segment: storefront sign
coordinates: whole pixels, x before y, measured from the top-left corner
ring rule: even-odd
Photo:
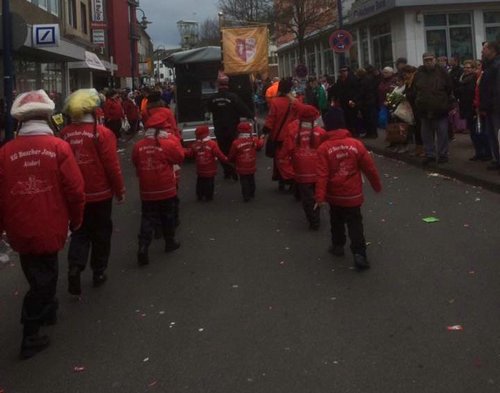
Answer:
[[[95,22],[99,22],[104,23],[105,20],[104,15],[104,0],[92,0],[92,21]]]
[[[355,0],[354,2],[344,1],[342,3],[344,15],[345,15],[345,22],[351,24],[361,20],[388,10],[396,6],[396,0]]]
[[[85,51],[85,62],[88,67],[92,69],[102,70],[105,71],[106,69],[102,62],[101,61],[96,54],[88,51]]]
[[[97,45],[101,46],[105,46],[105,30],[103,29],[96,29],[92,30],[92,42]]]
[[[329,40],[330,47],[337,53],[343,53],[349,51],[353,43],[353,38],[350,32],[346,30],[336,30],[330,35]]]
[[[58,24],[35,24],[32,28],[32,41],[34,47],[55,47],[59,46],[60,32]]]

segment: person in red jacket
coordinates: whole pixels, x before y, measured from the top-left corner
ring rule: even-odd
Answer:
[[[265,120],[265,124],[262,130],[265,135],[268,135],[268,139],[274,142],[277,147],[273,157],[273,180],[279,181],[279,191],[285,190],[285,184],[292,184],[294,175],[290,158],[279,158],[279,152],[283,144],[285,131],[289,123],[297,119],[297,110],[296,99],[291,92],[293,82],[289,79],[282,79],[279,83],[278,92],[278,96],[271,101],[269,113]],[[266,155],[268,153],[266,148]]]
[[[212,201],[214,193],[214,179],[217,173],[217,159],[224,163],[228,163],[228,159],[220,149],[216,141],[212,140],[209,134],[210,132],[208,126],[198,126],[195,131],[196,140],[186,152],[186,157],[194,157],[196,161],[197,173],[196,194],[199,201],[204,199],[207,201]]]
[[[133,98],[134,97],[133,92],[124,92],[122,96],[122,106],[126,117],[130,124],[130,128],[127,133],[128,135],[128,140],[132,139],[136,134],[138,129],[139,123],[140,114],[139,109],[136,104]]]
[[[142,206],[141,224],[139,236],[138,265],[145,265],[149,263],[148,249],[152,241],[154,230],[160,225],[165,241],[165,252],[172,252],[181,246],[175,239],[175,210],[177,189],[173,166],[181,164],[184,159],[184,151],[178,138],[168,133],[158,125],[157,128],[151,128],[152,123],[147,123],[150,127],[146,130],[144,138],[135,144],[132,155],[132,160],[135,166],[139,181]]]
[[[125,115],[119,93],[116,90],[112,89],[107,92],[103,110],[104,110],[105,126],[113,132],[117,140],[120,138],[120,134],[122,125]]]
[[[316,125],[315,122],[320,115],[319,111],[312,105],[301,104],[299,107],[299,119],[290,123],[286,131],[283,147],[279,152],[280,158],[291,158],[293,166],[295,183],[311,230],[318,230],[320,225],[320,209],[314,209],[315,201],[314,196],[316,179],[317,149],[321,143],[325,133],[324,129]]]
[[[20,254],[20,263],[30,287],[24,298],[21,321],[24,327],[20,354],[22,358],[30,358],[49,344],[48,336],[38,334],[42,325],[56,323],[58,303],[55,297],[58,277],[58,253],[65,245],[68,229],[77,230],[82,224],[84,201],[84,184],[82,176],[70,147],[67,143],[55,137],[49,125],[49,119],[54,109],[54,104],[43,90],[38,90],[20,94],[13,103],[11,114],[21,123],[17,138],[5,144],[0,150],[0,235],[5,229],[10,246]]]
[[[320,145],[317,151],[318,156],[316,189],[315,194],[316,204],[315,209],[326,202],[330,205],[330,212],[332,252],[335,256],[343,256],[346,239],[345,232],[345,224],[347,226],[351,243],[350,247],[354,257],[354,263],[357,269],[370,268],[366,253],[366,246],[362,221],[361,206],[363,202],[362,179],[361,173],[364,173],[375,191],[380,192],[382,187],[379,175],[372,158],[362,142],[353,138],[349,132],[338,118],[333,118],[332,124],[326,125],[328,139]]]
[[[258,138],[252,135],[253,126],[247,122],[242,122],[237,125],[238,137],[232,143],[228,156],[228,162],[235,162],[236,172],[239,176],[243,198],[246,203],[255,197],[256,186],[255,183],[256,161],[256,152],[262,149],[264,143],[263,138]]]
[[[181,140],[181,136],[177,124],[175,117],[170,109],[169,109],[161,98],[161,91],[154,91],[149,94],[147,99],[148,101],[145,110],[141,111],[142,120],[145,125],[148,121],[149,117],[156,115],[162,116],[167,126],[164,130],[175,135]]]
[[[122,173],[116,150],[116,139],[111,131],[103,125],[97,124],[95,111],[99,104],[99,95],[95,89],[80,89],[71,94],[67,99],[63,110],[71,119],[71,123],[63,129],[60,136],[70,144],[85,181],[85,192],[86,200],[83,225],[80,229],[72,233],[68,254],[69,271],[68,276],[68,292],[73,295],[81,295],[80,275],[85,268],[90,254],[90,263],[93,274],[93,286],[97,287],[104,283],[107,278],[105,274],[110,254],[112,230],[112,200],[114,195],[119,204],[125,201],[125,190]]]

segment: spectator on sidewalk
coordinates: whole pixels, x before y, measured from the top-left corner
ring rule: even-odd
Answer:
[[[359,86],[358,80],[352,73],[348,66],[344,66],[340,68],[340,75],[331,91],[330,89],[328,100],[330,102],[334,101],[338,103],[342,109],[343,109],[347,128],[354,136],[359,136],[356,130],[357,114],[359,110],[358,104]]]
[[[427,165],[437,160],[439,164],[448,163],[448,149],[449,145],[448,132],[448,114],[451,104],[452,87],[452,82],[446,70],[441,66],[436,64],[436,59],[434,54],[426,51],[423,55],[423,61],[424,65],[419,67],[414,78],[414,82],[416,95],[415,104],[417,112],[415,115],[420,117],[421,123],[421,132],[426,156],[423,161],[423,165]],[[437,141],[437,157],[436,157],[435,134]]]
[[[485,42],[482,49],[483,73],[479,87],[480,103],[480,114],[485,117],[485,125],[486,131],[489,137],[490,146],[494,160],[494,162],[486,168],[490,170],[496,170],[500,169],[500,156],[498,136],[498,131],[500,128],[500,42]]]

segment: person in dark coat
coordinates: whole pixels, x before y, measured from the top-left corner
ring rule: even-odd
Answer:
[[[365,72],[362,72],[363,69],[358,70],[359,74],[359,85],[358,106],[361,112],[366,130],[365,138],[370,138],[377,139],[378,107],[378,86],[380,82],[378,78],[375,75],[375,70],[373,66],[369,65],[365,68]]]
[[[214,130],[217,141],[220,148],[225,155],[229,154],[230,149],[233,142],[237,135],[237,129],[241,116],[253,120],[254,114],[236,94],[228,91],[229,87],[229,79],[226,75],[218,79],[218,92],[209,99],[208,104],[208,110],[213,116]],[[234,167],[226,163],[221,162],[224,172],[224,179],[230,179],[237,180],[238,178]]]
[[[340,67],[340,75],[332,89],[329,90],[329,94],[328,101],[330,102],[334,101],[338,103],[343,110],[346,122],[346,128],[355,136],[357,136],[356,129],[356,123],[357,113],[359,109],[357,105],[359,90],[359,84],[357,79],[351,72],[348,66]]]

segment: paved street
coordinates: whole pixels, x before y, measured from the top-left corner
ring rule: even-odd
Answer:
[[[140,211],[137,184],[127,153],[122,155],[128,191],[126,204],[114,207],[115,229],[108,283],[102,288],[92,289],[90,271],[85,271],[81,302],[67,295],[65,253],[60,253],[61,267],[59,287],[60,313],[59,324],[47,330],[54,342],[48,349],[26,362],[17,360],[21,334],[18,315],[26,285],[16,258],[9,264],[0,264],[0,392],[11,393],[140,393],[144,392],[237,393],[487,393],[500,392],[500,286],[498,210],[500,195],[468,185],[428,174],[420,169],[381,157],[375,159],[383,179],[384,193],[376,195],[366,186],[367,200],[363,209],[368,250],[373,269],[362,273],[351,270],[351,257],[334,259],[328,252],[329,232],[326,208],[320,232],[309,232],[300,205],[289,195],[278,194],[276,184],[270,181],[270,160],[260,153],[256,201],[246,204],[241,201],[239,184],[218,179],[214,203],[195,202],[193,162],[184,164],[181,183],[181,225],[178,235],[183,247],[167,257],[159,241],[152,246],[150,266],[137,268],[135,257]],[[441,221],[429,225],[421,219],[432,215]],[[463,331],[448,331],[447,327],[461,324]]]

